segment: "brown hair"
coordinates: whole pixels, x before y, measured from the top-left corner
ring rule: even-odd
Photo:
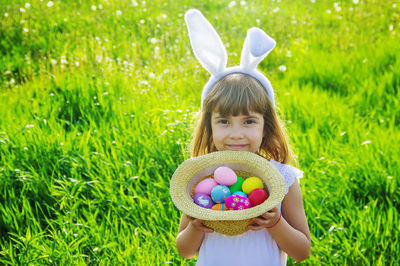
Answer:
[[[223,116],[228,116],[247,115],[251,112],[255,112],[263,114],[264,122],[264,130],[265,136],[257,153],[268,159],[272,159],[279,162],[285,163],[292,162],[296,165],[296,161],[290,148],[288,138],[280,120],[271,102],[265,89],[259,81],[249,75],[241,73],[233,73],[224,77],[215,84],[204,99],[203,106],[194,132],[192,141],[190,145],[191,152],[191,156],[194,157],[217,151],[212,139],[211,116],[212,112],[217,112]]]

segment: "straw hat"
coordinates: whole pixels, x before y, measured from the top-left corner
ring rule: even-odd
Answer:
[[[285,196],[286,186],[284,179],[277,169],[266,159],[253,153],[245,151],[218,151],[184,161],[176,170],[171,179],[170,186],[170,194],[173,202],[179,210],[189,216],[200,219],[205,220],[204,224],[218,232],[227,235],[237,235],[248,231],[247,225],[251,224],[251,219],[260,215],[279,205]],[[195,185],[204,179],[213,176],[214,170],[221,166],[226,166],[232,169],[243,178],[254,176],[261,178],[264,183],[264,187],[269,193],[268,199],[261,204],[251,208],[243,210],[218,211],[201,207],[195,204],[191,196]]]

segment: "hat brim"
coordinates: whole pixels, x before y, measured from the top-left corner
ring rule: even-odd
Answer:
[[[266,159],[253,153],[245,151],[218,151],[184,161],[176,170],[171,178],[170,187],[170,193],[172,200],[175,205],[182,213],[195,218],[211,221],[232,221],[249,219],[260,215],[279,205],[285,196],[286,188],[285,180],[278,170]],[[218,211],[201,207],[195,204],[190,196],[191,189],[200,179],[213,174],[216,168],[221,166],[225,166],[229,167],[235,171],[241,171],[250,173],[254,176],[261,178],[266,185],[269,192],[269,198],[261,204],[251,208],[243,210]]]

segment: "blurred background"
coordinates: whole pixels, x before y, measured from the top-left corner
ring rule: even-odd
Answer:
[[[175,238],[181,214],[173,205],[169,195],[169,181],[177,166],[189,157],[186,146],[190,140],[196,114],[200,109],[200,93],[209,75],[200,65],[192,53],[183,16],[188,8],[198,8],[217,30],[228,52],[228,67],[239,64],[241,48],[248,28],[258,26],[276,40],[277,46],[259,66],[272,83],[276,94],[277,110],[284,122],[301,169],[305,172],[301,187],[312,238],[311,256],[301,264],[397,265],[400,260],[399,182],[400,174],[400,92],[400,1],[357,0],[341,1],[304,0],[230,1],[157,1],[117,0],[12,1],[0,0],[0,264],[63,264],[195,265],[195,261],[180,258],[175,248]],[[288,265],[297,264],[289,258]]]

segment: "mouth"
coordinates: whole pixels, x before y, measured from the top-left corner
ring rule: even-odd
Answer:
[[[227,147],[232,150],[241,150],[247,147],[249,145],[245,144],[228,144]]]

